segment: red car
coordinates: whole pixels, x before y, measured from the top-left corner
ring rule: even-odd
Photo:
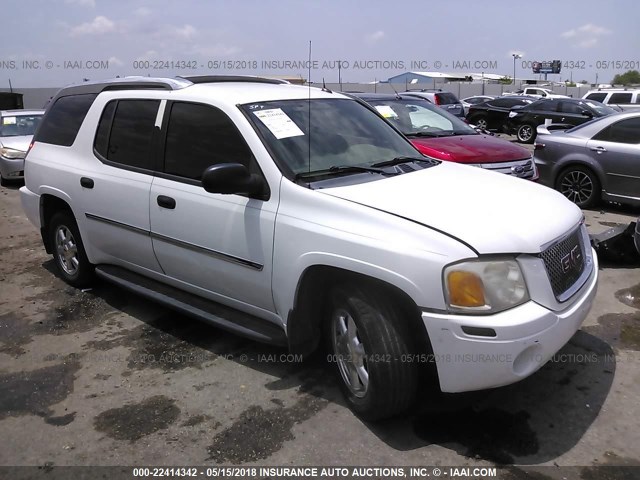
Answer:
[[[407,136],[418,150],[425,155],[441,160],[467,164],[531,180],[538,180],[538,173],[532,155],[527,149],[490,135],[478,132],[463,121],[422,99],[408,96],[384,94],[354,94],[353,96],[365,101]]]

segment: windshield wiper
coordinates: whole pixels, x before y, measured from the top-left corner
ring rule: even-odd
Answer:
[[[358,165],[342,165],[338,166],[332,166],[327,169],[319,170],[308,172],[302,172],[295,175],[295,179],[319,176],[326,176],[352,172],[357,173],[366,172],[389,176],[393,176],[398,174],[398,172],[389,172],[376,168]]]
[[[431,165],[436,165],[434,164],[438,163],[433,160],[426,158],[413,157],[405,156],[400,156],[390,160],[374,163],[371,167],[381,167],[392,166],[400,164],[415,162],[422,162],[427,163]]]

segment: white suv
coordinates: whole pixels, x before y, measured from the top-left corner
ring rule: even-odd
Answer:
[[[588,91],[582,98],[597,101],[623,111],[632,111],[636,112],[640,111],[640,89],[613,88],[609,89],[600,89]]]
[[[95,275],[215,325],[260,341],[287,346],[293,353],[310,354],[325,338],[349,405],[361,416],[374,420],[400,412],[414,401],[422,369],[434,369],[443,392],[461,392],[511,384],[535,372],[571,338],[589,312],[596,290],[598,264],[590,246],[581,211],[559,193],[522,179],[424,157],[373,109],[338,93],[252,77],[196,77],[188,79],[129,78],[69,87],[59,92],[47,111],[26,160],[26,185],[20,191],[25,212],[40,230],[46,250],[53,255],[61,276],[73,286],[85,286]]]

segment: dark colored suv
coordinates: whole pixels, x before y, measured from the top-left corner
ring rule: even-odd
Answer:
[[[509,114],[508,131],[517,135],[519,141],[525,143],[533,143],[537,135],[537,127],[548,120],[552,123],[568,128],[582,124],[594,118],[598,118],[618,112],[614,109],[596,101],[566,98],[567,99],[542,99],[518,109],[513,109]]]
[[[420,90],[403,92],[402,96],[413,96],[425,99],[440,107],[449,113],[458,117],[463,118],[465,117],[465,113],[463,105],[457,97],[452,92],[443,91],[440,89],[424,89]]]

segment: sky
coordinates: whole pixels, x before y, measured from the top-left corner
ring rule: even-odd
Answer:
[[[2,0],[3,40],[0,44],[0,88],[17,87],[59,87],[86,79],[97,80],[127,75],[162,76],[213,74],[286,75],[308,77],[309,45],[311,41],[311,80],[315,82],[369,82],[388,78],[406,71],[481,72],[513,76],[515,52],[523,57],[515,60],[516,78],[536,78],[531,72],[531,62],[559,59],[563,62],[562,72],[548,79],[581,81],[609,83],[615,74],[631,69],[640,70],[640,3],[636,0],[483,0],[391,1],[327,0],[320,2],[285,0]]]

